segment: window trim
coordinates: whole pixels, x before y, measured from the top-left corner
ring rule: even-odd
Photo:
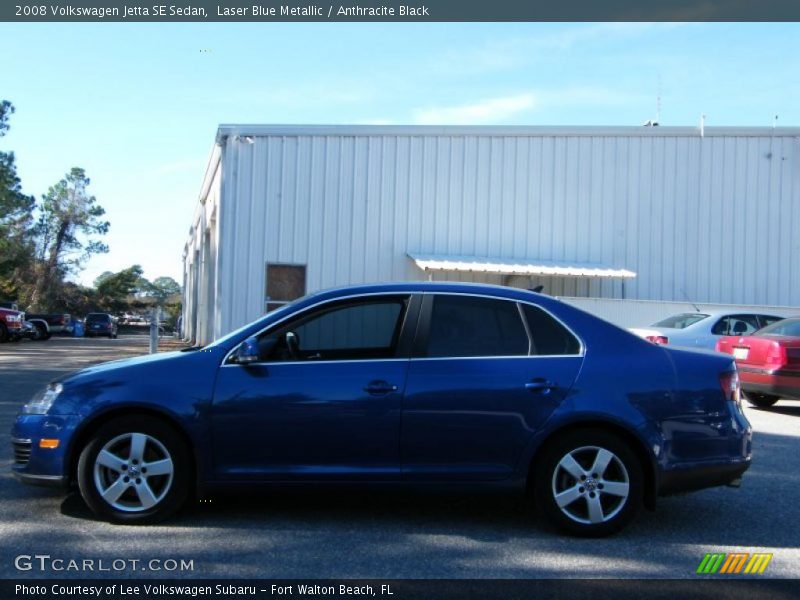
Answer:
[[[401,336],[401,344],[407,335],[411,338],[408,356],[404,357],[377,359],[369,359],[370,362],[436,360],[512,359],[540,359],[585,357],[586,345],[582,337],[577,334],[574,329],[547,308],[533,301],[513,299],[492,294],[442,291],[428,292],[413,290],[405,292],[396,290],[392,291],[360,293],[321,300],[307,307],[298,313],[289,314],[263,328],[249,337],[259,336],[271,328],[277,326],[292,317],[327,303],[350,299],[377,296],[395,296],[409,295],[411,299],[404,320]],[[425,311],[425,298],[434,294],[466,296],[496,299],[534,306],[542,310],[571,333],[579,341],[579,351],[575,354],[543,355],[483,356],[465,357],[422,357],[416,356],[417,343],[420,338],[420,332],[429,327],[431,310]],[[256,365],[299,365],[361,362],[365,360],[341,360],[337,361],[274,362],[262,362],[250,363]],[[219,366],[242,368],[242,365],[228,361],[244,340],[241,340],[228,351]]]

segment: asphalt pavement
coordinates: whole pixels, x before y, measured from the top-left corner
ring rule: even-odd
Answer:
[[[0,577],[127,577],[392,578],[695,577],[695,570],[706,552],[767,552],[775,555],[762,577],[800,577],[800,501],[800,402],[782,401],[769,410],[745,409],[755,431],[753,464],[739,489],[716,488],[660,500],[656,512],[643,511],[632,525],[614,537],[596,540],[575,539],[556,532],[521,500],[492,496],[427,495],[393,492],[323,492],[256,494],[220,497],[193,506],[167,523],[156,526],[118,526],[95,520],[76,492],[67,493],[22,485],[11,476],[10,426],[20,405],[54,376],[98,362],[146,353],[148,340],[141,336],[121,336],[118,340],[57,338],[47,341],[0,344]]]

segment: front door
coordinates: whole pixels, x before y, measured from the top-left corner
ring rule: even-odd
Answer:
[[[213,401],[213,437],[216,478],[223,480],[348,480],[364,478],[398,479],[400,471],[399,449],[401,404],[409,365],[406,337],[413,334],[412,325],[406,321],[413,303],[410,296],[391,295],[336,301],[313,307],[271,327],[260,335],[261,361],[251,365],[225,364],[220,369]]]

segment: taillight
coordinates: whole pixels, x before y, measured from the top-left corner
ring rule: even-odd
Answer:
[[[648,335],[645,339],[656,344],[664,345],[668,345],[668,339],[666,336],[656,335]]]
[[[726,400],[734,402],[741,407],[741,393],[739,377],[737,369],[720,373],[719,378],[721,388]]]
[[[784,366],[787,362],[786,350],[778,341],[774,341],[769,344],[769,348],[765,360],[765,365],[771,369],[778,369]]]

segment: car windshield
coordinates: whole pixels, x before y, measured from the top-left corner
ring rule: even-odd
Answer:
[[[89,323],[107,322],[109,320],[109,316],[105,314],[89,314],[86,318],[86,322]]]
[[[709,314],[691,313],[684,313],[682,314],[674,315],[653,324],[652,326],[676,329],[683,329],[701,321],[709,317]]]
[[[756,332],[759,335],[770,335],[793,336],[800,337],[800,318],[796,318],[794,319],[788,319],[774,323]]]

